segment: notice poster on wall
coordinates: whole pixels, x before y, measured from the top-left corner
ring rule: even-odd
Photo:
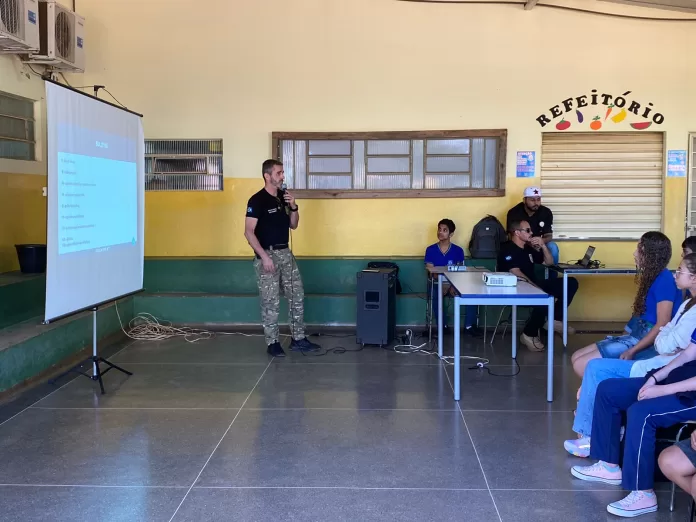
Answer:
[[[535,173],[535,151],[518,151],[517,154],[516,177],[521,178],[525,178],[534,177]]]
[[[669,150],[667,156],[668,160],[667,177],[686,177],[687,173],[687,150]]]

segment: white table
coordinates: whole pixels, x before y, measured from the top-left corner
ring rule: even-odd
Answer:
[[[563,345],[567,348],[568,328],[567,330],[568,320],[568,292],[567,288],[569,276],[582,275],[636,275],[636,267],[621,267],[599,268],[594,269],[590,268],[576,267],[568,267],[548,266],[547,269],[552,270],[557,273],[562,274],[563,278]],[[549,321],[549,325],[553,324]]]
[[[460,401],[460,320],[461,306],[472,305],[487,305],[512,306],[512,357],[516,359],[517,351],[517,324],[516,320],[517,306],[548,306],[548,323],[553,325],[554,315],[554,297],[528,283],[519,281],[516,287],[503,287],[487,286],[482,280],[482,272],[449,272],[443,274],[458,293],[454,300],[454,397],[455,401]],[[553,402],[553,329],[549,327],[547,345],[547,402]],[[438,328],[438,353],[442,358],[442,329]],[[441,298],[440,300],[440,317],[442,317]]]
[[[443,327],[443,290],[444,274],[449,273],[448,266],[440,266],[436,267],[426,267],[429,277],[427,283],[430,288],[430,294],[425,308],[431,312],[427,314],[428,326],[428,338],[429,346],[432,339],[432,317],[433,313],[432,306],[432,296],[434,291],[435,281],[435,276],[437,276],[438,300],[438,331],[441,331]],[[476,266],[467,266],[465,272],[489,272],[490,270],[484,267]],[[442,336],[438,336],[438,353],[442,356],[443,342]],[[484,309],[484,343],[486,338],[486,327],[485,322],[487,317]]]

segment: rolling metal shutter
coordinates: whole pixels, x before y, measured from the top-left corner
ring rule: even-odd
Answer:
[[[541,173],[542,202],[554,213],[554,238],[595,238],[638,239],[646,230],[662,230],[662,210],[664,147],[664,137],[662,133],[629,132],[625,133],[543,133],[542,138]]]
[[[688,211],[687,218],[687,236],[691,236],[696,235],[696,167],[696,133],[694,133],[689,135],[689,145],[688,166],[690,167],[688,177],[689,175],[688,187],[688,200],[687,207]]]

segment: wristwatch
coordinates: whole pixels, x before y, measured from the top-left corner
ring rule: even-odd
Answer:
[[[299,207],[299,205],[296,205],[295,208],[289,207],[287,208],[289,208],[291,212],[295,212],[298,211]]]

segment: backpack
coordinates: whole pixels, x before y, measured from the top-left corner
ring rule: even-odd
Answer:
[[[367,268],[370,269],[378,269],[382,268],[395,269],[395,290],[396,294],[401,294],[403,289],[399,280],[399,268],[397,264],[392,262],[384,261],[374,261],[368,263]]]
[[[471,257],[482,259],[496,259],[501,244],[507,240],[507,236],[506,231],[501,222],[495,217],[490,214],[483,218],[474,226],[469,246]]]

